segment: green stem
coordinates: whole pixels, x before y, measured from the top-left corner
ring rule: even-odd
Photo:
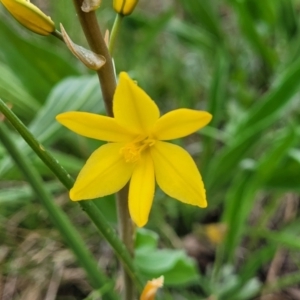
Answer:
[[[115,44],[116,39],[121,27],[121,23],[123,19],[123,15],[119,14],[117,14],[112,28],[109,40],[109,52],[111,56],[112,56]]]
[[[116,255],[126,269],[128,273],[135,282],[139,289],[143,288],[143,283],[136,271],[130,254],[124,246],[111,226],[107,223],[106,219],[96,205],[91,201],[80,201],[79,203],[81,207],[88,215],[104,238],[106,239],[113,249]],[[69,190],[74,185],[74,180],[49,152],[45,150],[41,144],[36,140],[26,127],[10,109],[6,105],[0,98],[0,110],[3,114],[11,123],[27,143],[56,176],[65,187]]]
[[[106,230],[103,230],[101,232],[104,237],[113,248],[117,257],[118,257],[130,279],[130,282],[133,283],[133,281],[140,292],[144,285],[144,281],[140,278],[138,273],[135,269],[131,255],[129,253],[124,241],[124,245],[120,240],[115,232],[107,222],[102,213],[99,219],[99,210],[95,207],[91,201],[82,201],[79,203],[86,203],[82,208],[90,217],[98,228],[101,226],[104,229],[103,224],[106,223]],[[130,300],[135,299],[133,296]]]
[[[27,128],[17,116],[8,108],[4,102],[0,98],[0,111],[19,133],[27,143],[32,149],[40,158],[52,171],[63,185],[69,190],[73,187],[74,181],[68,173],[57,161],[54,157],[47,152],[44,148],[35,138]]]
[[[106,61],[105,65],[99,70],[97,72],[107,113],[111,118],[113,115],[113,98],[116,87],[116,79],[112,59],[101,33],[101,31],[94,11],[86,13],[81,10],[81,7],[83,0],[73,0],[74,5],[79,19],[84,32],[90,47],[95,53],[105,56]],[[128,209],[123,209],[124,205],[128,205],[128,193],[125,193],[125,190],[121,190],[117,196],[117,203],[118,215],[122,216],[119,221],[119,228],[122,228],[122,231],[127,230],[129,231],[124,236],[129,236],[132,231],[131,225],[123,223],[123,220],[127,220],[129,215],[128,213]],[[132,278],[132,274],[128,273],[128,268],[124,265],[127,271],[127,272],[122,268],[123,277],[126,282],[124,282],[124,291],[123,295],[126,295],[124,300],[131,300],[135,298],[133,294],[133,281],[128,276]],[[131,240],[123,241],[128,249],[133,249],[133,242],[134,244],[133,236],[131,236]],[[121,20],[118,20],[118,27]]]
[[[16,146],[10,136],[8,128],[2,123],[0,125],[0,139],[13,159],[28,181],[36,194],[38,199],[40,200],[47,211],[54,224],[56,225],[63,237],[67,242],[77,258],[79,262],[85,269],[93,287],[98,289],[109,282],[103,273],[101,273],[97,267],[97,263],[94,259],[89,251],[86,247],[81,237],[70,222],[68,218],[62,210],[56,205],[48,191],[44,188],[44,184],[40,176],[34,168],[30,164],[26,158]],[[105,296],[109,299],[117,299],[111,289],[110,293]]]
[[[56,29],[53,33],[52,31],[52,35],[60,40],[64,43],[65,43],[65,42],[62,36],[61,32],[60,32],[57,30]]]

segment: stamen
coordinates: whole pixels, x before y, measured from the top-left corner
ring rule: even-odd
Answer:
[[[126,162],[135,162],[139,160],[142,152],[146,149],[154,145],[156,140],[148,138],[141,139],[141,137],[137,137],[133,142],[129,143],[120,149],[120,152],[123,156]]]

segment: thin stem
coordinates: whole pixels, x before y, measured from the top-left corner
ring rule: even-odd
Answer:
[[[64,43],[65,43],[65,42],[62,36],[61,32],[58,31],[58,30],[54,30],[56,31],[52,32],[52,35],[59,39],[60,40]]]
[[[114,49],[115,43],[118,33],[119,32],[121,27],[121,23],[123,19],[123,15],[119,14],[117,14],[112,28],[109,40],[109,52],[111,56],[112,56]]]
[[[128,183],[117,195],[117,206],[119,225],[119,229],[120,237],[126,247],[131,255],[133,256],[134,250],[134,243],[133,245],[134,237],[134,231],[132,221],[130,217],[128,206]],[[122,277],[123,275],[124,291],[123,298],[121,299],[127,300],[134,299],[135,292],[134,287],[131,283],[131,279],[128,273],[123,268]]]
[[[98,24],[95,12],[93,11],[86,13],[81,10],[81,7],[83,0],[73,0],[74,5],[79,19],[84,32],[90,47],[92,51],[105,57],[106,61],[105,65],[100,69],[97,72],[100,83],[101,88],[103,97],[105,104],[107,113],[109,116],[113,116],[112,103],[113,97],[116,87],[116,80],[112,60],[107,47],[101,33],[100,28]]]
[[[131,285],[132,285],[133,281],[138,289],[138,290],[142,290],[144,283],[135,269],[132,258],[128,251],[127,247],[121,242],[120,242],[119,238],[115,232],[107,222],[102,213],[99,219],[99,210],[93,205],[92,201],[82,201],[79,203],[86,203],[86,205],[82,206],[83,210],[87,212],[87,213],[93,220],[93,221],[97,227],[102,226],[102,228],[104,223],[108,224],[107,225],[107,229],[100,231],[104,237],[108,242],[114,249],[116,255],[122,264],[124,268],[130,279]],[[133,296],[130,300],[134,299]]]
[[[116,87],[116,81],[113,63],[106,44],[102,36],[100,28],[94,11],[86,13],[81,10],[81,7],[83,0],[73,0],[81,25],[91,49],[96,53],[104,56],[106,60],[105,65],[99,70],[97,72],[107,113],[109,116],[113,116],[113,98]],[[129,232],[125,236],[131,236],[131,240],[128,239],[125,244],[128,249],[133,249],[133,237],[131,234],[133,231],[130,224],[123,223],[128,219],[128,208],[124,211],[124,205],[128,206],[128,194],[124,188],[117,195],[117,203],[118,215],[121,216],[119,222],[119,228],[123,228],[122,230],[126,230]],[[127,279],[124,283],[124,293],[125,297],[124,300],[130,300],[134,299],[133,292],[133,281],[127,276],[129,275],[132,279],[132,274],[128,273],[128,268],[124,265],[127,271],[127,273],[124,268],[122,270],[124,279]]]
[[[13,126],[37,155],[38,155],[43,162],[48,166],[58,179],[68,190],[72,188],[74,181],[68,173],[57,161],[50,153],[46,151],[44,147],[39,143],[27,128],[17,116],[8,108],[4,102],[0,98],[0,111]]]
[[[102,235],[112,247],[116,255],[126,269],[128,273],[135,282],[139,289],[143,287],[143,282],[135,270],[131,256],[120,240],[112,227],[107,223],[106,219],[96,205],[91,201],[80,201],[79,203],[81,207],[88,215]],[[43,146],[36,140],[26,127],[10,109],[6,105],[0,98],[0,110],[5,117],[9,120],[14,127],[33,150],[55,175],[64,186],[69,190],[74,185],[74,180],[49,152],[45,150]]]
[[[97,263],[94,259],[89,251],[86,247],[81,237],[71,223],[63,211],[56,205],[48,191],[44,187],[43,181],[37,172],[30,164],[26,158],[14,143],[10,136],[10,132],[4,123],[0,123],[0,139],[10,155],[18,167],[26,178],[49,215],[53,222],[69,245],[73,251],[79,262],[85,269],[93,287],[98,289],[109,282],[106,277],[97,267]],[[109,294],[105,295],[109,299],[117,299],[111,289]]]

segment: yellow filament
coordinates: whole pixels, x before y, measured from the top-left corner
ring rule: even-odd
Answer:
[[[123,156],[126,162],[135,162],[139,160],[142,152],[143,151],[148,148],[154,145],[156,140],[148,138],[142,140],[139,138],[138,138],[132,142],[121,148],[120,152]]]

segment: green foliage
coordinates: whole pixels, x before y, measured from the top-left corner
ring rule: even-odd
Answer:
[[[78,71],[70,61],[60,55],[60,51],[56,51],[54,43],[52,46],[52,50],[54,46],[54,51],[49,49],[49,45],[44,42],[37,43],[37,41],[25,39],[21,37],[8,27],[6,23],[1,18],[0,25],[0,34],[2,39],[10,42],[1,43],[0,55],[2,58],[1,60],[17,73],[18,78],[33,96],[43,104],[45,98],[48,94],[55,84],[67,76],[73,75],[77,75]],[[49,69],[49,64],[52,67]]]
[[[52,91],[49,95],[43,106],[32,120],[28,126],[29,129],[39,141],[42,145],[47,146],[56,143],[66,134],[67,130],[54,121],[55,120],[55,116],[62,112],[72,110],[77,110],[97,112],[103,112],[103,103],[98,101],[101,96],[98,81],[95,76],[83,76],[79,77],[73,77],[62,80],[60,83],[53,87]],[[81,163],[76,169],[76,160],[71,155],[68,159],[58,152],[56,155],[62,157],[61,162],[62,166],[73,165],[68,169],[70,173],[74,167],[77,172],[82,165]],[[10,158],[8,157],[2,161],[0,172],[1,176],[5,176],[7,171],[11,170],[12,166]],[[29,155],[32,151],[30,147],[20,138],[17,139],[18,147],[22,147],[23,151]]]
[[[214,296],[218,299],[253,299],[264,293],[280,292],[299,284],[299,216],[297,203],[300,190],[299,113],[300,63],[299,0],[276,1],[272,0],[179,0],[164,4],[160,1],[140,1],[136,11],[123,21],[114,54],[116,71],[128,71],[157,103],[163,113],[172,108],[183,107],[206,110],[215,116],[209,126],[182,142],[198,163],[207,191],[209,205],[207,209],[189,208],[157,192],[149,227],[155,231],[138,230],[135,262],[147,280],[164,274],[167,287],[161,299],[206,299]],[[55,115],[70,110],[88,111],[105,114],[97,77],[89,73],[54,37],[44,38],[33,36],[9,18],[1,7],[0,12],[0,33],[1,41],[0,54],[0,98],[12,105],[14,111],[25,123],[41,144],[48,148],[69,172],[76,175],[91,152],[99,145],[70,133],[55,121]],[[22,184],[22,177],[0,144],[0,174],[1,178],[0,207],[0,229],[5,232],[7,220],[26,207],[27,203],[35,200],[27,185]],[[45,180],[45,188],[56,195],[63,193],[63,189],[51,173],[11,128],[10,132],[19,147]],[[48,3],[49,9],[57,14],[52,19],[62,19],[67,31],[73,34],[71,38],[87,47],[82,35],[75,30],[77,23],[75,13],[64,13],[69,4],[65,1]],[[219,245],[211,245],[209,236],[198,236],[195,227],[201,223],[222,223],[226,223],[227,231]],[[283,249],[288,268],[278,270],[277,279],[267,283],[267,276],[275,256]],[[108,198],[96,200],[96,204],[112,224],[116,223],[114,199]],[[182,251],[185,236],[195,236],[200,245],[195,256],[200,267]],[[97,13],[103,30],[111,26],[114,16],[109,1],[105,1]],[[213,256],[212,260],[200,259],[207,251]]]
[[[194,261],[190,258],[181,250],[157,249],[159,236],[151,231],[145,229],[141,229],[137,231],[135,247],[135,262],[142,274],[147,278],[156,278],[163,274],[165,279],[165,286],[182,286],[197,282],[199,279]]]

